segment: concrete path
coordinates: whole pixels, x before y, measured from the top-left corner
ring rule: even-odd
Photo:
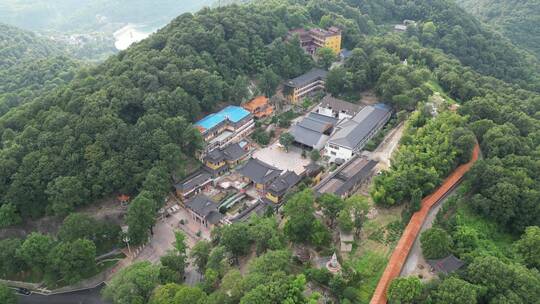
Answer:
[[[417,274],[420,269],[418,267],[419,265],[428,266],[426,261],[422,253],[420,242],[420,236],[422,232],[432,227],[438,213],[440,211],[447,199],[455,193],[455,188],[443,199],[430,209],[424,223],[421,228],[420,232],[413,245],[405,263],[400,274],[400,277],[404,277],[413,275]]]

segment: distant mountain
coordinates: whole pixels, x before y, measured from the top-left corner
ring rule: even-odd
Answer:
[[[206,5],[212,4],[214,0],[151,0],[76,0],[1,0],[0,5],[0,21],[25,29],[36,31],[50,30],[63,32],[114,31],[129,23],[141,23],[153,28],[162,27],[179,14],[189,11],[195,11]]]
[[[455,0],[459,5],[482,20],[488,23],[507,37],[515,44],[525,48],[534,53],[540,59],[540,0]]]
[[[156,30],[164,26],[175,17],[186,12],[194,12],[205,6],[211,6],[215,0],[82,0],[1,0],[0,4],[0,21],[20,28],[37,32],[48,36],[52,39],[69,46],[69,53],[75,58],[92,61],[103,61],[119,49],[124,49],[132,43],[140,40]]]

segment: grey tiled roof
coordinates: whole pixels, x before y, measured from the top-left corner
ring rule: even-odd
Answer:
[[[326,95],[322,100],[320,104],[320,106],[326,108],[330,108],[334,111],[339,112],[344,112],[349,115],[353,116],[357,114],[360,110],[361,106],[359,105],[344,101],[333,97],[329,95]]]
[[[387,117],[391,110],[388,106],[382,104],[378,104],[373,106],[366,106],[357,114],[351,119],[338,126],[339,129],[333,134],[329,141],[329,143],[345,147],[351,149],[355,149],[362,141],[375,127],[378,124]]]
[[[186,207],[190,209],[197,214],[208,221],[209,223],[214,224],[220,221],[223,216],[218,210],[218,204],[208,197],[201,194],[196,196],[190,200],[186,203]]]
[[[303,119],[297,124],[291,127],[290,132],[294,137],[295,141],[307,146],[317,149],[321,149],[329,138],[330,137],[322,133],[327,131],[336,125],[338,121],[338,119],[311,112]]]
[[[280,175],[281,175],[282,171],[278,169],[255,158],[251,158],[245,165],[238,170],[238,173],[248,178],[254,182],[260,184],[267,184]]]
[[[302,87],[308,84],[318,80],[325,80],[328,72],[324,70],[316,68],[314,68],[306,73],[297,77],[287,81],[285,85],[292,87]]]
[[[370,176],[371,172],[378,162],[361,157],[355,157],[345,164],[341,166],[335,174],[329,178],[324,180],[318,185],[316,187],[317,194],[330,193],[340,196],[344,195],[356,186],[361,181]]]
[[[323,134],[309,129],[304,128],[299,125],[293,125],[290,130],[291,135],[295,138],[295,141],[304,145],[310,147],[317,149],[321,149],[324,145],[327,140],[328,140],[329,136]]]
[[[276,194],[280,195],[284,193],[284,192],[297,184],[301,179],[301,177],[294,172],[292,171],[287,171],[279,177],[274,180],[269,187],[268,190]]]
[[[230,144],[223,148],[217,148],[211,151],[207,154],[206,159],[217,162],[224,160],[231,161],[235,161],[240,159],[247,154],[247,151],[242,148],[239,143]]]
[[[449,256],[441,259],[435,260],[427,260],[428,264],[430,264],[436,272],[450,273],[455,271],[464,266],[465,263],[453,255],[449,255]]]
[[[247,151],[242,148],[239,143],[235,143],[227,146],[223,149],[223,153],[224,155],[226,160],[231,161],[235,161],[240,159],[246,155]]]
[[[264,199],[259,199],[256,203],[240,213],[235,217],[230,220],[234,223],[237,222],[244,222],[248,220],[255,214],[262,216],[265,212],[266,211],[268,206],[273,206],[273,203],[268,201]]]
[[[175,185],[175,188],[183,192],[188,192],[200,186],[206,182],[211,179],[211,174],[206,171],[201,169],[195,173]]]

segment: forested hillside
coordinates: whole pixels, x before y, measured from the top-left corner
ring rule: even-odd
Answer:
[[[456,2],[467,11],[478,17],[481,20],[486,22],[512,41],[517,46],[523,47],[536,54],[537,58],[540,58],[540,0],[529,0],[525,1],[515,0],[457,0]]]
[[[218,102],[238,103],[243,97],[238,95],[247,85],[248,77],[256,77],[272,64],[274,72],[285,78],[295,76],[310,68],[311,62],[295,42],[286,43],[281,40],[288,28],[299,26],[307,21],[305,10],[299,6],[287,9],[276,9],[249,7],[244,8],[230,7],[219,10],[204,10],[195,15],[186,14],[179,17],[150,38],[94,68],[80,72],[71,83],[38,97],[34,101],[3,116],[0,120],[0,127],[4,137],[2,153],[2,185],[0,191],[3,201],[14,204],[24,214],[40,215],[47,211],[58,214],[66,214],[76,206],[89,203],[104,196],[119,192],[134,192],[141,186],[149,169],[156,167],[167,182],[169,172],[182,166],[179,150],[190,157],[199,145],[198,133],[188,125],[202,113],[213,110]],[[358,36],[361,31],[352,28],[350,37]]]
[[[498,78],[507,82],[519,84],[523,87],[531,90],[540,91],[540,67],[538,59],[522,51],[512,44],[498,33],[489,29],[470,14],[460,8],[452,0],[439,0],[427,1],[419,0],[407,1],[347,0],[347,2],[360,8],[378,23],[400,23],[406,19],[418,21],[418,27],[410,27],[408,35],[415,37],[425,46],[439,48],[448,54],[456,56],[464,65],[472,67],[480,73]],[[538,30],[532,27],[528,33],[532,33]]]
[[[476,136],[485,158],[473,168],[466,181],[459,208],[447,207],[436,229],[446,242],[442,252],[454,254],[469,264],[468,270],[425,286],[417,279],[393,286],[391,294],[397,303],[532,303],[540,297],[538,265],[539,239],[536,226],[540,225],[539,160],[540,134],[540,95],[524,88],[537,88],[537,66],[508,42],[487,30],[477,21],[448,1],[385,1],[269,0],[243,6],[229,6],[180,16],[154,35],[94,68],[81,68],[74,79],[36,97],[0,117],[0,191],[2,216],[68,215],[78,207],[118,193],[134,194],[126,218],[131,243],[140,244],[148,238],[159,208],[170,188],[170,172],[184,173],[185,162],[200,148],[201,138],[190,123],[224,104],[238,103],[246,97],[249,80],[258,80],[260,92],[274,92],[277,80],[297,76],[315,65],[294,40],[287,43],[282,39],[289,28],[314,25],[342,27],[345,46],[354,52],[342,66],[330,71],[327,88],[336,95],[353,95],[370,88],[397,111],[416,111],[411,118],[395,164],[376,180],[372,198],[382,206],[408,204],[428,194],[458,163],[465,161]],[[304,294],[307,281],[325,286],[325,291],[342,303],[368,302],[372,288],[365,277],[377,278],[372,267],[355,261],[343,264],[341,276],[302,266],[291,257],[288,244],[307,246],[330,255],[333,251],[329,222],[339,221],[360,230],[366,219],[361,216],[365,200],[315,199],[308,189],[290,197],[284,210],[286,225],[279,225],[276,217],[255,218],[249,222],[225,226],[214,233],[213,243],[201,242],[193,250],[197,268],[205,274],[202,284],[193,288],[181,285],[187,260],[185,243],[180,234],[173,250],[162,258],[161,265],[137,264],[120,272],[104,292],[114,303],[309,303],[317,297]],[[83,250],[86,264],[77,266],[91,274],[97,243],[104,247],[110,240],[76,241],[81,236],[68,234],[82,220],[72,215],[65,220],[60,244],[51,238],[32,234],[25,241],[9,239],[1,242],[2,253],[17,259],[0,258],[1,274],[13,275],[29,269],[38,273],[47,268],[53,278],[81,279],[76,266],[66,270],[61,256]],[[445,95],[461,104],[458,114],[444,113],[435,118],[420,109],[433,93],[433,84],[438,84]],[[388,25],[406,18],[419,21],[418,31],[410,30],[406,35],[383,32],[375,23]],[[257,255],[242,274],[235,268],[235,261],[251,256],[254,247]],[[92,237],[104,235],[100,226],[84,218]],[[326,217],[324,221],[315,216],[316,207]],[[44,254],[31,249],[39,243]],[[504,241],[495,238],[504,233]],[[46,255],[53,263],[47,265]]]
[[[4,114],[11,108],[30,100],[42,91],[48,91],[72,79],[80,65],[68,57],[62,47],[49,40],[39,37],[32,33],[9,26],[0,24],[0,115]]]

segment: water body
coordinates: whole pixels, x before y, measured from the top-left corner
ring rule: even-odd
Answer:
[[[115,40],[115,45],[116,49],[120,50],[124,50],[128,48],[132,44],[140,41],[148,37],[153,31],[149,30],[144,26],[133,24],[128,24],[113,33]]]

